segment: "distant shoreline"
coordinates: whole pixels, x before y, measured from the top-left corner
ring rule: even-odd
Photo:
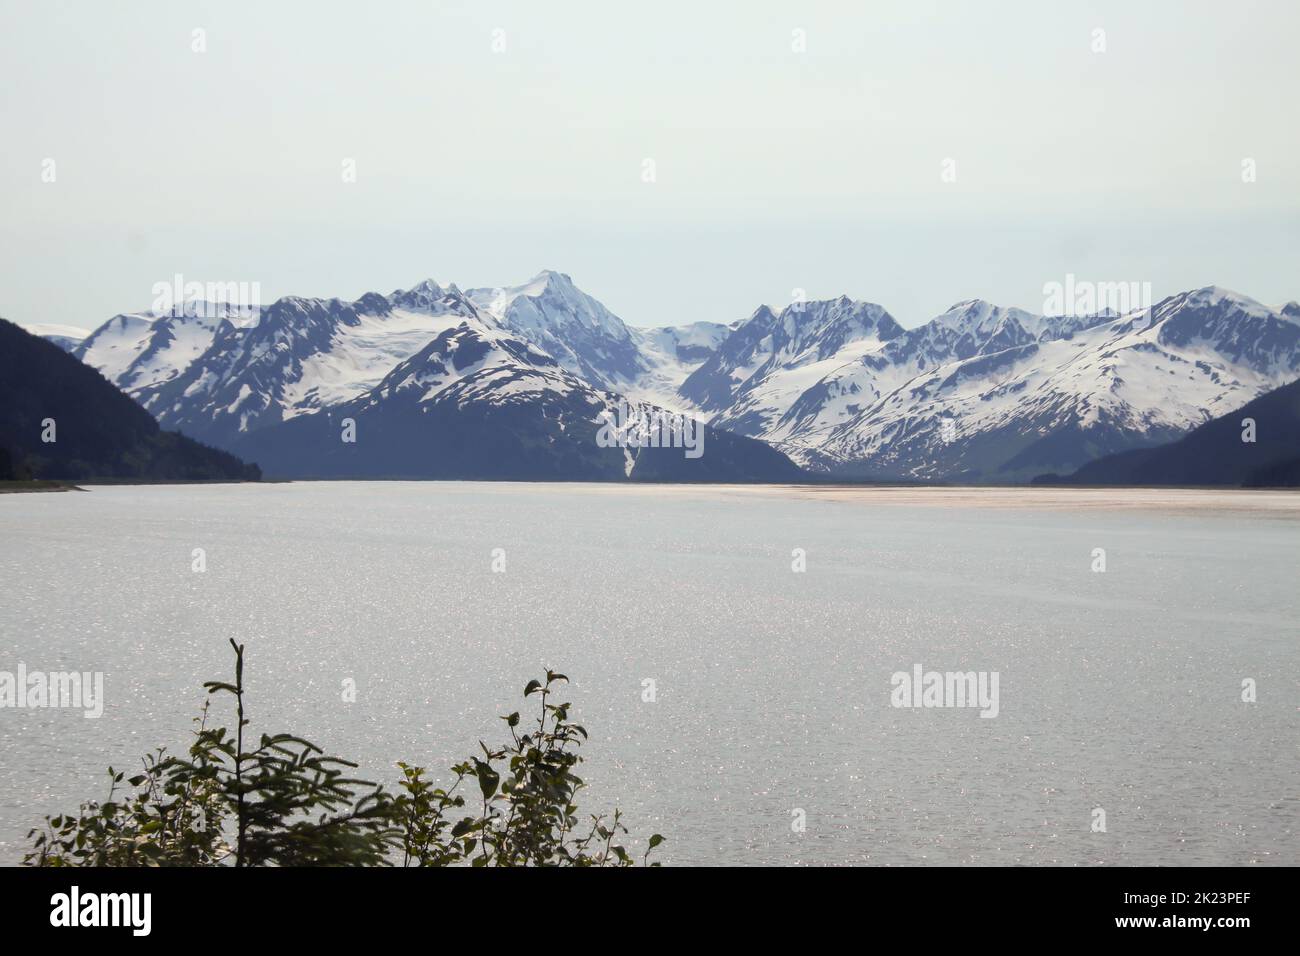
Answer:
[[[670,498],[731,499],[792,498],[845,504],[957,509],[1061,512],[1100,511],[1155,511],[1183,515],[1235,513],[1300,520],[1300,488],[1267,489],[1230,487],[965,485],[805,483],[738,483],[527,481],[440,479],[297,479],[256,482],[210,481],[180,482],[87,481],[79,485],[67,481],[0,482],[0,492],[89,490],[99,487],[129,487],[193,485],[274,485],[385,484],[455,486],[488,488],[510,486],[540,494],[629,495]]]
[[[86,490],[71,482],[56,480],[31,480],[27,481],[9,480],[0,481],[0,494],[9,493],[34,493],[49,492],[82,491]]]

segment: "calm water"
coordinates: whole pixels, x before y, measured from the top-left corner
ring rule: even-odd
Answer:
[[[623,806],[634,836],[665,833],[664,863],[1300,864],[1297,681],[1300,670],[1300,522],[1295,509],[1221,508],[1210,498],[1164,507],[1091,492],[1087,509],[1034,501],[1031,492],[974,492],[948,496],[494,484],[337,483],[250,486],[98,487],[86,493],[0,495],[0,669],[104,671],[107,706],[97,721],[70,710],[0,710],[0,862],[16,862],[27,828],[101,790],[103,766],[138,767],[138,755],[160,744],[183,745],[206,680],[229,677],[228,636],[246,642],[253,730],[293,730],[360,762],[373,779],[393,780],[399,758],[441,768],[502,734],[496,715],[518,708],[521,687],[547,664],[570,674],[576,717],[591,730],[584,809]],[[894,709],[889,676],[919,663],[927,669],[999,672],[1000,716],[982,720],[974,709]],[[1105,809],[1107,833],[1089,832],[1094,807]],[[1258,702],[1241,702],[1242,679],[1257,681]],[[1107,573],[1092,573],[1093,548],[1106,549]],[[191,571],[192,549],[206,549],[207,572]],[[492,549],[505,549],[506,573],[491,573]],[[807,572],[791,572],[793,548],[806,550]],[[342,701],[342,681],[356,680],[358,702]],[[792,831],[793,810],[806,812],[806,831]],[[655,680],[655,701],[642,701],[644,679]]]

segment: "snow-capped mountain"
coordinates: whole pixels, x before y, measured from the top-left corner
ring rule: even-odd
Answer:
[[[804,449],[818,445],[833,430],[861,418],[887,396],[954,363],[976,360],[1042,341],[1055,340],[1105,320],[1105,315],[1080,318],[1039,316],[1020,309],[999,307],[981,300],[969,300],[958,303],[928,323],[893,336],[882,346],[844,363],[833,362],[835,369],[807,390],[785,409],[776,424],[765,433],[771,441],[790,441]],[[1003,375],[997,359],[989,360],[989,374],[996,379]]]
[[[684,381],[678,393],[702,411],[714,413],[713,424],[743,434],[761,437],[774,429],[785,411],[806,391],[841,366],[879,349],[884,344],[905,331],[882,306],[841,297],[835,300],[795,303],[778,313],[764,305],[727,337],[710,357]]]
[[[601,427],[619,418],[623,397],[594,387],[562,367],[554,358],[512,333],[468,320],[439,334],[415,355],[397,365],[377,386],[349,401],[241,435],[231,446],[260,463],[267,475],[294,477],[386,477],[610,480],[789,481],[799,477],[799,469],[764,443],[707,429],[700,441],[709,454],[690,457],[677,447],[622,447],[597,440]],[[639,413],[663,413],[658,409],[641,405]],[[343,440],[344,428],[351,428],[351,440]]]
[[[494,289],[470,289],[466,296],[481,310],[495,317],[501,325],[546,351],[563,367],[598,387],[611,388],[637,379],[646,371],[640,351],[628,327],[602,304],[576,287],[568,276],[546,269],[524,285]]]
[[[135,313],[118,315],[84,338],[73,351],[74,355],[95,368],[125,391],[134,395],[143,389],[161,384],[177,376],[208,349],[217,335],[226,328],[242,327],[254,319],[242,308],[234,308],[224,304],[193,301],[174,314]]]
[[[163,383],[136,389],[132,394],[166,426],[220,446],[239,434],[354,398],[378,384],[397,364],[409,358],[441,332],[466,320],[495,324],[491,317],[483,317],[454,285],[443,287],[430,280],[408,290],[398,290],[388,297],[372,293],[350,303],[337,299],[282,298],[265,308],[257,322],[246,327],[222,326],[205,352]]]
[[[496,318],[502,326],[546,351],[564,368],[597,387],[609,389],[623,388],[640,380],[649,371],[637,341],[627,326],[601,303],[576,287],[568,275],[545,269],[526,284],[494,289],[472,289],[466,294],[478,308]]]
[[[1151,310],[1126,316],[1046,317],[976,301],[960,303],[925,325],[886,337],[866,333],[823,363],[835,367],[783,406],[779,396],[751,410],[735,402],[711,420],[771,442],[813,470],[845,475],[1004,481],[1023,480],[1045,471],[1075,468],[1098,455],[1168,440],[1300,375],[1300,318],[1292,305],[1276,312],[1242,295],[1210,287],[1167,298]],[[742,368],[736,396],[757,392],[748,380],[759,372],[771,379],[771,366],[761,365],[752,372]],[[765,329],[771,323],[760,311],[755,317]]]
[[[370,293],[355,301],[282,297],[245,324],[222,320],[205,325],[194,314],[177,318],[138,314],[117,316],[88,337],[81,356],[117,382],[168,427],[260,460],[268,476],[371,476],[671,480],[794,480],[800,472],[788,459],[761,442],[707,429],[708,456],[687,457],[682,448],[602,446],[596,434],[629,401],[637,414],[663,416],[684,426],[676,411],[637,400],[645,393],[670,396],[728,330],[705,323],[679,330],[632,330],[563,275],[548,272],[493,297],[428,280],[386,296]],[[338,422],[352,419],[360,435],[356,443],[341,441]]]
[[[1134,315],[1046,316],[976,300],[962,302],[918,328],[904,329],[882,306],[845,297],[758,309],[743,321],[631,329],[561,272],[544,271],[523,285],[464,291],[429,280],[386,296],[370,292],[356,301],[284,297],[248,318],[205,319],[206,307],[175,317],[138,313],[116,316],[84,339],[74,352],[129,392],[164,425],[222,447],[243,446],[250,435],[319,411],[329,414],[292,434],[307,434],[346,409],[379,422],[438,421],[437,434],[479,448],[452,420],[455,414],[496,429],[514,454],[531,455],[520,431],[529,421],[543,441],[562,449],[614,397],[706,421],[717,431],[764,440],[809,469],[827,476],[1012,481],[1075,468],[1099,455],[1163,442],[1300,376],[1300,305],[1271,308],[1216,286],[1179,294]],[[570,465],[609,474],[609,455]]]
[[[492,289],[470,289],[466,294],[481,311],[494,317],[506,328],[552,355],[561,366],[596,387],[681,412],[692,411],[692,405],[678,394],[679,385],[706,360],[731,330],[721,323],[699,322],[683,326],[642,329],[631,328],[596,299],[577,288],[568,275],[546,269],[524,285]]]
[[[721,324],[697,323],[679,328],[633,329],[562,274],[546,270],[523,285],[461,292],[454,284],[444,286],[430,279],[386,296],[370,293],[355,302],[287,296],[262,309],[254,321],[212,321],[213,308],[191,308],[180,318],[140,313],[117,315],[87,337],[76,354],[145,405],[164,425],[220,445],[247,431],[351,399],[374,387],[399,363],[409,359],[439,333],[469,319],[482,329],[504,329],[545,351],[558,364],[588,384],[681,413],[692,410],[677,394],[678,387],[730,331]]]

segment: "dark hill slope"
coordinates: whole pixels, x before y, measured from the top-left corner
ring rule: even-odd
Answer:
[[[187,480],[258,480],[260,471],[230,454],[205,446],[178,433],[162,431],[150,414],[96,371],[58,347],[0,318],[0,479],[25,478],[84,480],[100,478],[164,481]],[[53,419],[55,442],[43,442],[44,420]]]

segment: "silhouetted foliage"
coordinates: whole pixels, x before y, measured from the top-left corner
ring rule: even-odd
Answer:
[[[609,819],[594,816],[580,827],[576,797],[585,784],[575,773],[586,729],[568,720],[569,703],[554,703],[554,696],[567,677],[550,671],[525,687],[524,698],[538,696],[538,714],[523,733],[518,711],[503,718],[512,741],[495,749],[480,743],[481,752],[451,768],[456,780],[446,789],[433,786],[423,768],[400,762],[403,775],[396,794],[348,774],[356,766],[293,734],[261,735],[255,748],[247,745],[244,684],[244,646],[231,641],[236,657],[234,683],[207,682],[208,694],[228,694],[234,698],[236,729],[208,728],[206,702],[186,757],[169,757],[162,748],[143,759],[143,773],[129,778],[110,767],[107,799],[84,804],[78,813],[47,817],[45,828],[29,832],[32,843],[23,863],[41,866],[381,865],[630,866],[635,862],[618,837],[628,832],[617,809]],[[642,862],[663,838],[651,836]],[[123,782],[134,792],[118,799]]]

